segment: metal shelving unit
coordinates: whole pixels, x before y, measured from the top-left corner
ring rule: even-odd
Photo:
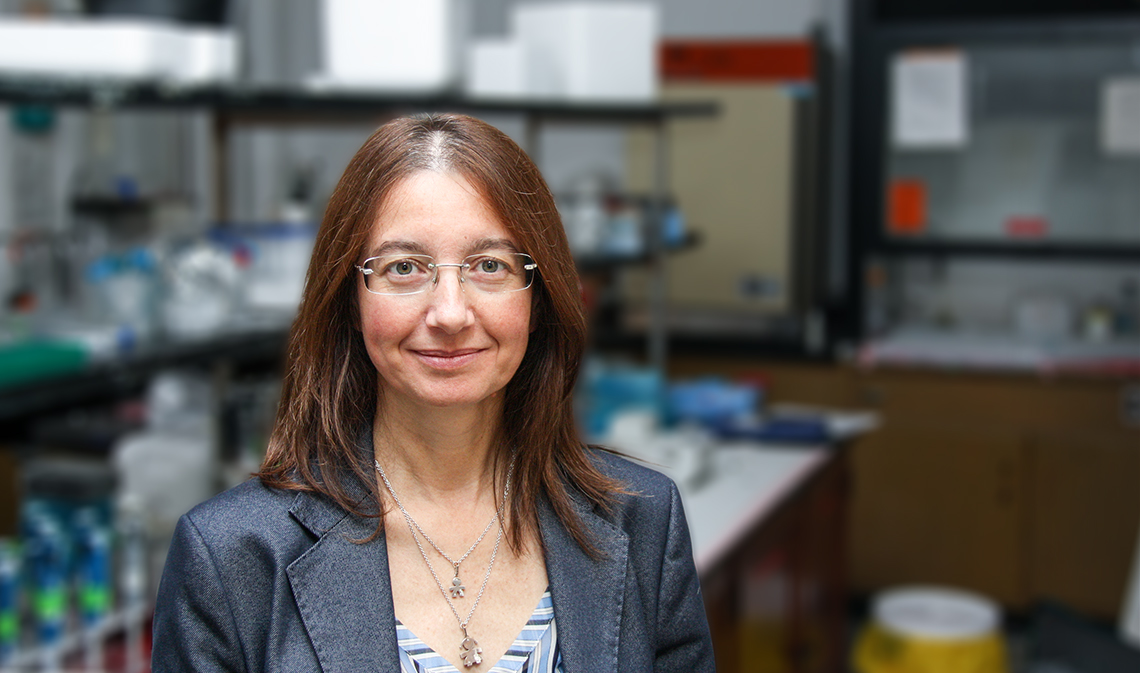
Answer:
[[[241,85],[200,88],[175,88],[154,84],[0,77],[0,103],[60,107],[110,107],[114,109],[207,111],[212,115],[214,176],[216,183],[216,211],[221,222],[227,210],[226,184],[228,147],[233,130],[244,127],[307,127],[362,123],[381,123],[389,118],[414,112],[447,111],[471,114],[518,114],[525,118],[526,148],[537,161],[538,135],[546,122],[646,124],[654,130],[655,178],[652,192],[646,253],[635,259],[583,259],[584,266],[596,269],[599,265],[637,263],[650,266],[655,280],[650,309],[653,317],[646,344],[649,361],[663,370],[667,355],[663,257],[667,252],[656,229],[666,202],[668,184],[665,121],[674,117],[715,115],[718,111],[716,103],[613,104],[512,100],[474,100],[455,95],[409,95],[255,87]],[[193,342],[153,344],[129,356],[98,362],[82,371],[0,389],[0,423],[7,424],[38,414],[104,398],[110,393],[140,389],[151,374],[167,366],[206,366],[216,362],[243,363],[268,361],[279,355],[287,329],[282,328],[230,333]]]

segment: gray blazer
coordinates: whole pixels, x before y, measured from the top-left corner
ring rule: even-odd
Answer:
[[[378,671],[400,673],[386,546],[383,536],[362,545],[351,541],[372,535],[376,520],[351,515],[321,496],[269,489],[254,478],[198,506],[182,517],[174,535],[158,593],[153,626],[152,671]],[[576,544],[543,499],[539,517],[564,669],[568,672],[714,671],[713,653],[684,513],[676,486],[663,475],[607,453],[595,452],[596,461],[605,473],[626,483],[637,495],[623,496],[609,515],[577,502],[580,516],[605,558],[592,560]]]

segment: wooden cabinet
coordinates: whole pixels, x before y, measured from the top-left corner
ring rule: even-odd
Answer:
[[[856,593],[865,594],[906,583],[948,584],[983,592],[1016,612],[1041,599],[1057,600],[1085,614],[1113,621],[1117,620],[1140,525],[1140,427],[1121,412],[1126,391],[1140,386],[1136,379],[891,369],[865,371],[851,366],[706,358],[675,359],[670,374],[680,376],[714,373],[730,376],[764,375],[770,402],[799,402],[879,411],[882,427],[851,446],[852,489],[848,532],[850,583]]]
[[[1031,597],[1047,597],[1059,600],[1080,610],[1115,618],[1120,613],[1122,594],[1136,547],[1135,536],[1140,527],[1137,514],[1140,509],[1140,436],[1134,433],[1104,430],[1066,431],[1031,435],[1028,469],[1030,487],[1025,499],[1034,516],[1029,523],[1026,554],[1034,561],[1028,565],[1027,585]]]
[[[1058,600],[1087,614],[1113,620],[1118,616],[1140,520],[1140,428],[1127,426],[1118,411],[1125,381],[921,371],[856,372],[852,384],[855,403],[881,411],[883,428],[859,444],[855,452],[852,515],[852,586],[866,593],[904,582],[944,583],[980,591],[1019,611],[1042,599]]]
[[[849,478],[848,457],[844,449],[837,449],[826,458],[826,463],[749,531],[744,541],[714,566],[701,572],[702,588],[719,671],[738,673],[785,671],[789,673],[836,673],[844,669],[847,632],[846,573],[844,558],[844,524]]]
[[[1024,471],[1020,469],[1023,447],[1016,433],[978,430],[959,426],[925,426],[889,421],[882,430],[861,441],[855,449],[851,519],[852,531],[852,582],[856,588],[871,589],[899,584],[936,582],[976,589],[1008,604],[1024,602],[1022,570],[1024,563],[1021,535],[1025,527]]]

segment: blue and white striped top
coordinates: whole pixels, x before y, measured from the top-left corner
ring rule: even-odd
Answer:
[[[557,644],[557,632],[549,587],[543,595],[527,623],[502,658],[490,668],[484,671],[482,665],[477,668],[481,673],[562,673],[562,663]],[[397,619],[396,625],[402,673],[458,673],[457,669],[422,641]]]

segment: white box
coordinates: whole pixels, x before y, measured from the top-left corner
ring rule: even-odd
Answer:
[[[5,18],[0,20],[0,71],[23,75],[41,76],[46,75],[81,78],[89,77],[134,80],[162,79],[177,73],[185,56],[185,45],[172,26],[164,23],[142,20],[64,20]]]
[[[520,98],[526,95],[526,86],[522,45],[518,39],[490,39],[473,42],[470,46],[467,67],[466,90],[467,95],[474,98],[486,98],[503,99]]]
[[[233,30],[187,27],[177,29],[178,36],[183,42],[184,56],[174,77],[182,84],[205,84],[232,81],[236,76],[238,59],[238,39]]]
[[[659,29],[658,9],[655,4],[644,2],[569,2],[565,3],[517,6],[513,15],[513,31],[522,44],[527,93],[533,97],[585,101],[626,102],[649,102],[655,100],[658,92],[657,54]]]
[[[323,70],[310,82],[315,85],[336,88],[359,88],[425,92],[440,91],[458,83],[460,57],[464,54],[469,2],[464,0],[324,0],[321,4]]]

